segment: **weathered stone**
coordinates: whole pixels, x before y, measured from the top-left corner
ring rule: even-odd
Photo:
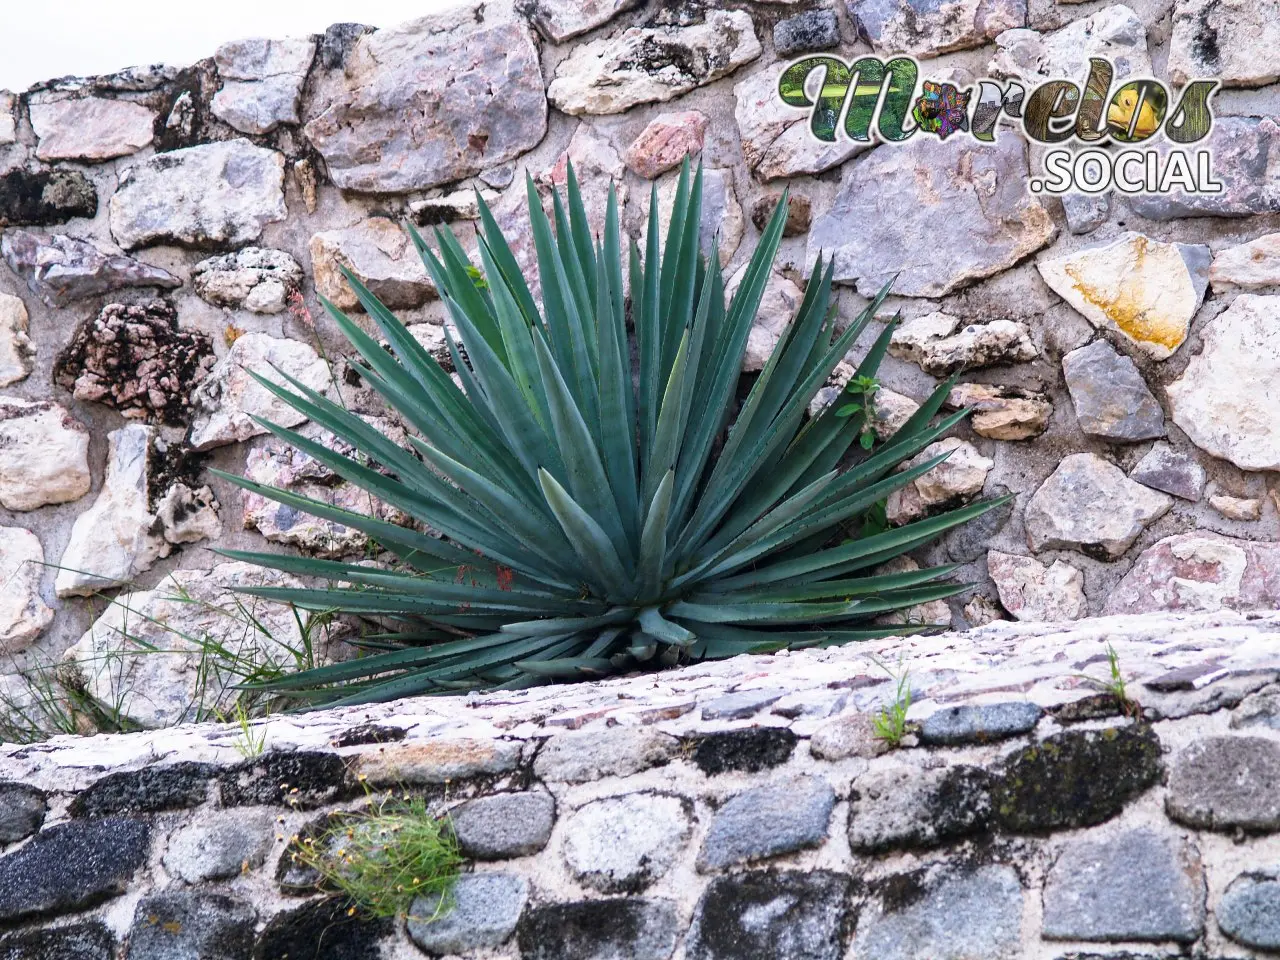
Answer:
[[[906,53],[919,58],[930,58],[944,53],[980,46],[1007,30],[1024,27],[1027,19],[1027,3],[1023,0],[961,0],[943,5],[922,0],[896,0],[892,2],[877,0],[845,0],[850,16],[877,52],[895,54]]]
[[[1273,543],[1242,540],[1210,532],[1195,531],[1162,539],[1143,552],[1126,575],[1111,592],[1104,607],[1103,615],[1157,611],[1212,611],[1234,609],[1243,611],[1273,609],[1280,603],[1280,593],[1276,588],[1275,572],[1280,561],[1280,547]]]
[[[1067,194],[1060,197],[1069,230],[1073,235],[1085,235],[1091,233],[1108,220],[1110,211],[1110,194],[1096,195]]]
[[[500,947],[512,936],[529,896],[529,881],[524,877],[498,873],[463,874],[454,884],[446,900],[440,896],[418,898],[411,904],[407,925],[408,936],[423,951],[436,956],[452,955]]]
[[[1280,400],[1256,389],[1255,384],[1272,382],[1280,373],[1280,336],[1275,323],[1280,314],[1280,296],[1239,295],[1226,310],[1209,322],[1202,330],[1203,350],[1192,358],[1182,375],[1167,387],[1173,420],[1197,446],[1214,456],[1226,459],[1245,470],[1280,470]]]
[[[1240,0],[1224,3],[1214,3],[1207,0],[1181,0],[1174,6],[1173,29],[1170,44],[1168,71],[1173,84],[1181,86],[1196,78],[1214,77],[1225,86],[1251,87],[1265,85],[1280,79],[1280,24],[1265,8]]]
[[[379,193],[411,192],[467,177],[516,157],[538,145],[546,131],[547,108],[537,48],[531,31],[521,21],[503,16],[495,6],[480,6],[422,19],[359,36],[345,58],[345,70],[323,77],[317,89],[304,133],[325,160],[331,180],[341,189]],[[405,123],[409,116],[422,118],[421,122]]]
[[[1023,892],[1016,872],[1009,866],[991,864],[968,871],[959,871],[926,877],[913,873],[887,878],[879,903],[864,910],[859,919],[851,960],[994,960],[1015,960],[1023,955],[1020,932],[1023,910]]]
[[[474,221],[480,219],[480,199],[491,207],[498,197],[494,191],[462,189],[439,195],[411,201],[409,205],[409,210],[414,222],[420,226],[430,226],[456,223],[460,221]]]
[[[352,911],[350,902],[340,896],[311,901],[297,908],[277,914],[266,925],[259,936],[253,952],[253,960],[296,960],[304,957],[308,960],[382,960],[380,941],[392,932],[394,923],[388,918],[369,918],[357,910]]]
[[[639,893],[666,874],[687,844],[691,832],[692,803],[685,798],[662,793],[635,793],[593,801],[581,807],[568,821],[563,851],[566,864],[577,882],[604,893]]]
[[[786,104],[778,95],[778,79],[784,65],[779,63],[770,66],[738,82],[734,87],[735,115],[745,160],[758,179],[765,180],[819,173],[832,168],[852,157],[871,149],[873,144],[838,136],[834,142],[823,142],[812,135],[808,113]]]
[[[925,849],[939,846],[983,830],[990,816],[989,775],[976,767],[956,766],[926,770],[905,766],[876,768],[854,780],[848,826],[850,848],[857,852],[872,853],[895,849]]]
[[[1264,235],[1252,241],[1226,248],[1214,254],[1209,271],[1209,281],[1215,290],[1229,289],[1236,287],[1248,290],[1280,285],[1280,232]]]
[[[1028,502],[1024,516],[1029,546],[1037,553],[1050,549],[1074,549],[1095,557],[1113,559],[1124,554],[1149,523],[1164,515],[1172,505],[1171,499],[1129,479],[1119,468],[1095,454],[1081,453],[1066,456]]]
[[[1208,503],[1217,512],[1227,519],[1238,521],[1257,521],[1261,517],[1263,500],[1254,498],[1240,498],[1222,494],[1215,494],[1208,497]]]
[[[1185,341],[1192,318],[1203,300],[1207,285],[1210,254],[1208,246],[1165,243],[1131,231],[1115,240],[1052,260],[1041,261],[1036,265],[1045,282],[1097,328],[1116,330],[1143,352],[1156,359],[1166,359]]]
[[[1257,727],[1268,729],[1280,730],[1280,692],[1269,692],[1265,691],[1253,694],[1246,698],[1235,711],[1231,719],[1231,729],[1239,729]]]
[[[641,103],[664,102],[727,75],[760,55],[762,49],[749,16],[743,11],[707,10],[704,22],[689,26],[661,25],[645,28],[633,27],[617,35],[582,44],[557,66],[555,76],[547,90],[547,97],[558,109],[571,115],[620,113]]]
[[[130,878],[147,860],[151,828],[143,821],[119,818],[107,818],[99,820],[66,822],[43,830],[19,849],[0,858],[0,918],[9,923],[30,917],[81,910],[123,893]]]
[[[1056,734],[1013,754],[1001,763],[992,791],[994,820],[1006,829],[1022,834],[1097,825],[1117,815],[1127,802],[1153,786],[1162,777],[1160,741],[1148,727],[1113,727],[1100,730],[1072,731]]]
[[[284,220],[288,214],[284,199],[284,157],[279,153],[240,139],[188,147],[160,154],[126,170],[110,203],[110,222],[113,238],[125,249],[160,243],[200,247],[215,244],[241,245],[258,239],[267,224]]]
[[[993,76],[1019,78],[1033,86],[1049,79],[1068,78],[1082,85],[1088,75],[1090,58],[1104,57],[1114,66],[1116,79],[1152,76],[1152,69],[1144,23],[1131,8],[1121,3],[1098,10],[1052,32],[1041,34],[1034,30],[1021,28],[1009,29],[996,37],[997,51],[989,66]]]
[[[788,197],[787,217],[783,230],[783,237],[803,236],[808,231],[811,221],[811,200],[802,194],[793,194]],[[750,216],[752,222],[759,231],[763,232],[781,199],[781,194],[769,193],[759,197],[752,205]]]
[[[703,207],[699,234],[700,248],[709,256],[713,241],[718,241],[721,266],[727,265],[742,240],[745,222],[743,213],[735,191],[732,169],[708,168],[703,170]],[[678,175],[674,172],[660,180],[658,189],[660,237],[666,238],[678,185]],[[603,222],[602,216],[595,222]]]
[[[28,337],[29,319],[25,305],[20,298],[7,294],[0,293],[0,387],[8,386],[25,379],[32,372],[35,347]]]
[[[235,687],[248,663],[265,667],[294,663],[294,652],[303,649],[302,631],[290,607],[232,593],[233,588],[254,586],[299,587],[303,584],[291,576],[241,562],[224,562],[209,570],[177,570],[151,591],[138,591],[118,597],[63,657],[91,699],[146,728],[158,728],[229,707],[239,694]],[[237,663],[206,651],[206,645],[233,651]],[[227,614],[242,605],[255,619]]]
[[[920,726],[919,736],[922,744],[936,746],[951,746],[974,743],[989,743],[1029,733],[1035,728],[1044,711],[1038,705],[1028,701],[1013,701],[1004,703],[954,706],[937,711],[929,716]]]
[[[77,98],[37,94],[32,96],[29,106],[30,121],[38,140],[36,156],[43,160],[69,160],[102,161],[134,153],[152,143],[155,117],[151,110],[139,103],[123,100],[94,97]]]
[[[1084,433],[1114,441],[1133,442],[1162,437],[1166,434],[1163,411],[1132,360],[1119,354],[1104,340],[1097,340],[1065,355],[1062,361],[1063,371],[1078,423]]]
[[[1038,353],[1030,338],[1028,325],[1018,321],[998,319],[985,323],[965,324],[960,317],[941,312],[935,312],[902,323],[891,335],[889,353],[895,357],[916,363],[929,374],[940,377],[959,371],[999,364],[1026,362],[1035,359]]]
[[[822,870],[802,871],[754,871],[714,879],[696,906],[685,953],[689,960],[751,960],[765,957],[792,960],[839,960],[843,955],[843,942],[852,919],[850,880],[844,875]]]
[[[944,598],[915,604],[889,611],[876,617],[873,623],[878,626],[891,625],[917,625],[950,626],[952,618],[951,610]],[[913,557],[900,555],[871,569],[871,576],[888,576],[914,572],[921,569],[920,565]],[[889,517],[891,523],[896,520],[897,514]]]
[[[555,820],[555,801],[548,792],[538,791],[526,793],[503,793],[474,799],[452,809],[449,815],[450,823],[464,855],[479,860],[500,860],[531,855],[544,848],[550,836]]]
[[[919,404],[911,398],[883,387],[877,389],[871,403],[871,413],[870,424],[878,439],[884,441],[892,438],[920,408]],[[850,376],[854,371],[850,367]]]
[[[219,799],[223,807],[270,805],[287,806],[296,809],[310,809],[332,803],[346,795],[350,786],[343,758],[330,751],[270,751],[230,768],[224,768],[219,775]]]
[[[750,329],[741,367],[745,372],[758,372],[764,368],[773,352],[782,340],[804,296],[799,286],[775,270],[769,274],[756,316]],[[726,294],[730,299],[735,294],[743,279],[749,264],[745,264],[730,279],[726,287]]]
[[[17,97],[9,91],[0,91],[0,146],[13,144],[16,140],[16,119],[14,115],[14,109],[17,103]]]
[[[946,405],[952,409],[970,408],[973,412],[969,420],[970,426],[977,435],[992,439],[1008,441],[1031,439],[1043,433],[1047,427],[1054,408],[1047,396],[1041,393],[1016,387],[974,383],[960,383],[953,388],[947,398]]]
[[[610,21],[620,13],[638,6],[638,0],[559,0],[528,0],[517,5],[546,39],[556,43],[561,43],[590,31]]]
[[[254,940],[255,911],[249,903],[221,893],[198,891],[170,890],[143,897],[137,904],[129,934],[129,960],[249,960]]]
[[[710,872],[741,863],[748,863],[820,845],[826,838],[829,819],[836,800],[832,786],[821,778],[809,775],[776,781],[738,793],[717,811],[697,858],[698,871]]]
[[[13,781],[0,781],[0,844],[9,844],[24,839],[39,830],[44,821],[47,808],[45,793],[31,786]]]
[[[223,82],[221,89],[212,99],[210,108],[213,114],[240,132],[258,135],[269,133],[282,123],[295,124],[299,122],[298,107],[303,84],[315,53],[315,41],[308,39],[275,40],[260,38],[248,38],[224,44],[217,49],[214,59]]]
[[[114,960],[116,953],[115,940],[111,932],[101,921],[91,920],[55,927],[34,928],[0,936],[0,956],[6,960]]]
[[[888,745],[876,736],[871,717],[867,714],[858,712],[847,712],[834,717],[815,730],[810,740],[810,752],[815,758],[836,762],[854,757],[871,758],[887,751]]]
[[[783,691],[772,689],[755,689],[735,692],[715,699],[703,705],[701,715],[703,720],[737,720],[750,718],[766,707],[780,699]]]
[[[609,776],[631,776],[651,767],[667,764],[679,752],[679,741],[669,735],[647,728],[616,727],[603,730],[589,730],[570,732],[554,737],[545,744],[534,762],[534,772],[542,780],[565,782],[585,782]]]
[[[779,56],[785,57],[797,53],[834,48],[840,43],[838,22],[834,11],[821,9],[808,11],[779,21],[773,27],[773,39],[775,51]]]
[[[1154,445],[1130,473],[1130,478],[1154,489],[1194,502],[1199,500],[1206,482],[1206,471],[1190,456],[1173,448],[1169,444],[1161,442]]]
[[[64,307],[73,301],[101,295],[125,288],[144,287],[171,289],[181,287],[181,280],[164,270],[123,255],[106,254],[90,242],[62,235],[41,236],[24,230],[6,230],[0,244],[5,259],[14,272],[23,277],[29,289],[51,307]]]
[[[209,764],[185,761],[171,764],[147,766],[137,770],[112,773],[96,781],[75,797],[68,810],[73,817],[101,818],[130,813],[146,813],[193,808],[208,800],[210,782],[217,772],[217,768]]]
[[[670,960],[682,927],[674,904],[670,901],[635,898],[613,898],[546,905],[525,911],[517,927],[517,940],[523,960],[647,960]]]
[[[203,260],[192,269],[192,283],[197,294],[207,302],[231,309],[242,309],[259,314],[277,314],[285,310],[291,297],[297,295],[303,278],[302,269],[290,254],[284,251],[257,247],[247,247],[233,253]]]
[[[835,259],[834,281],[854,285],[863,296],[874,296],[884,284],[896,276],[893,294],[908,297],[941,297],[969,283],[1003,271],[1051,241],[1056,230],[1046,209],[1024,189],[1028,174],[1026,145],[1020,136],[1004,136],[988,146],[965,136],[946,140],[916,137],[890,150],[874,151],[861,161],[845,168],[841,188],[829,212],[815,221],[809,237],[807,259],[811,263],[821,251]],[[853,223],[877,223],[876,230],[850,230]],[[888,181],[898,185],[892,192],[882,189]]]
[[[402,784],[441,784],[483,776],[501,775],[515,770],[520,761],[521,745],[517,741],[465,739],[434,739],[423,742],[384,746],[378,752],[363,752],[358,757],[355,770],[375,786],[392,786]]]
[[[273,811],[227,811],[207,814],[170,836],[163,860],[165,870],[192,885],[209,880],[229,879],[262,866],[275,841],[276,819]]]
[[[692,754],[693,764],[707,776],[716,776],[732,771],[755,773],[781,765],[789,760],[794,750],[797,738],[791,730],[783,727],[752,727],[711,733],[699,738]]]
[[[322,393],[332,382],[329,366],[312,347],[299,341],[275,338],[257,332],[238,337],[231,348],[193,392],[192,403],[195,409],[189,440],[192,449],[199,451],[249,439],[268,432],[251,418],[257,416],[286,427],[298,426],[307,418],[252,379],[250,371],[278,382],[277,369]]]
[[[987,556],[988,573],[995,584],[1003,607],[1019,621],[1056,622],[1079,620],[1088,613],[1083,574],[1079,569],[1061,560],[1055,560],[1050,567],[1035,559],[991,550]]]
[[[1107,942],[1128,941],[1192,943],[1202,934],[1205,917],[1205,883],[1198,850],[1183,838],[1139,826],[1107,835],[1088,835],[1070,841],[1051,868],[1044,889],[1044,915],[1042,931],[1044,938]]]
[[[995,461],[981,455],[970,442],[951,437],[931,444],[918,454],[902,464],[900,470],[910,470],[946,453],[947,459],[889,495],[886,508],[887,521],[893,525],[902,525],[948,508],[969,502],[981,494],[987,476]]]
[[[24,169],[19,168],[0,175],[0,226],[43,225],[61,224],[78,217],[92,218],[97,213],[97,194],[94,185],[80,170],[51,170],[46,168]]]
[[[26,648],[52,621],[55,612],[42,600],[40,588],[44,567],[44,554],[39,539],[28,530],[18,527],[0,527],[0,583],[4,583],[4,590],[0,592],[0,651],[11,654]]]
[[[649,123],[635,140],[627,148],[623,156],[627,166],[638,176],[650,180],[679,165],[688,156],[692,157],[701,152],[709,120],[706,115],[696,110],[662,113]]]
[[[1197,740],[1178,753],[1172,761],[1166,805],[1169,816],[1179,822],[1196,828],[1225,831],[1239,830],[1269,832],[1280,831],[1280,743],[1259,737],[1217,736]]]
[[[29,401],[14,397],[0,397],[0,505],[12,511],[29,511],[45,505],[75,501],[89,492],[91,481],[87,459],[89,435],[87,428],[67,412],[61,405],[46,401]]]
[[[962,609],[962,616],[964,623],[957,628],[977,628],[993,622],[1007,620],[1005,613],[998,603],[983,595],[977,595],[967,602]]]
[[[418,307],[434,294],[434,288],[423,263],[406,232],[395,221],[382,217],[373,217],[353,227],[319,233],[310,238],[310,253],[317,292],[334,302],[342,310],[353,310],[360,307],[358,298],[340,269],[346,267],[386,306],[393,309]]]
[[[1215,915],[1219,928],[1236,943],[1266,951],[1280,950],[1280,878],[1261,874],[1244,874],[1234,880],[1224,893],[1215,910]]]
[[[1015,510],[1015,501],[1012,497],[1002,504],[992,507],[977,517],[951,531],[945,538],[946,555],[952,560],[964,563],[973,562],[986,555],[991,542],[1007,525]],[[1003,484],[995,483],[986,491],[991,498],[1006,497],[1012,492]]]

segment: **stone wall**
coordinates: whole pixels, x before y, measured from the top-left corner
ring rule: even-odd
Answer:
[[[266,751],[247,758],[238,728],[191,725],[137,734],[70,737],[0,751],[0,956],[17,960],[176,960],[367,960],[445,955],[560,960],[865,960],[1049,960],[1267,957],[1280,952],[1280,617],[1227,614],[1117,616],[1074,625],[993,624],[965,633],[728,661],[656,675],[508,694],[416,700],[261,721],[251,733]],[[363,808],[386,790],[426,797],[431,810],[448,814],[468,861],[450,913],[430,924],[431,904],[419,902],[409,923],[364,920],[292,862],[289,844],[336,812]],[[872,736],[872,718],[897,691],[886,667],[913,690],[909,734],[894,751]],[[1126,684],[1125,701],[1108,691],[1111,652]]]

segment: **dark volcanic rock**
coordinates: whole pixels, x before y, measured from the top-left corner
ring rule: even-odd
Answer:
[[[183,762],[169,766],[151,767],[108,775],[80,793],[71,804],[69,812],[74,817],[101,817],[124,813],[145,813],[194,807],[204,802],[208,793],[208,784],[219,769],[213,765],[193,762]]]
[[[553,904],[525,911],[517,928],[517,938],[522,960],[601,960],[624,957],[628,960],[666,960],[672,955],[680,929],[675,905],[666,901],[625,898]]]
[[[249,960],[254,940],[256,916],[250,904],[227,895],[198,891],[176,890],[145,897],[137,904],[129,936],[128,960]]]
[[[873,770],[855,780],[851,797],[848,832],[851,849],[861,852],[877,852],[890,849],[920,849],[934,847],[986,829],[991,812],[990,775],[976,767],[960,765],[941,769],[921,770],[911,767],[890,767]]]
[[[267,753],[220,774],[222,804],[227,807],[254,805],[287,805],[305,809],[316,807],[337,800],[350,785],[343,759],[335,754],[316,751]]]
[[[30,785],[9,781],[0,782],[0,844],[12,843],[25,838],[38,830],[43,824],[47,807],[44,793]]]
[[[0,226],[39,225],[62,224],[75,217],[93,218],[97,211],[97,194],[92,182],[80,171],[40,169],[30,170],[19,169],[0,175]]]
[[[379,941],[393,931],[391,919],[368,919],[358,912],[349,913],[351,905],[345,898],[333,897],[309,903],[294,910],[276,915],[264,928],[252,953],[253,960],[381,960]]]
[[[715,733],[699,738],[693,753],[693,762],[705,775],[714,776],[730,771],[755,773],[781,765],[791,758],[797,738],[789,729],[777,727],[761,727]]]
[[[30,290],[51,307],[62,307],[73,301],[96,296],[126,288],[149,287],[171,289],[181,287],[181,281],[170,273],[127,256],[106,254],[90,242],[61,235],[42,236],[28,231],[10,230],[5,232],[0,247],[9,266],[24,279]]]
[[[54,928],[36,928],[0,937],[0,960],[113,960],[115,941],[109,929],[99,921],[91,921]]]

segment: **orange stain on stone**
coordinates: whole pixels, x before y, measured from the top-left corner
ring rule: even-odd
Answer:
[[[1063,269],[1071,278],[1075,287],[1084,299],[1105,313],[1118,329],[1135,341],[1159,345],[1173,351],[1185,340],[1185,326],[1169,322],[1150,315],[1149,298],[1144,295],[1142,274],[1144,262],[1147,256],[1147,238],[1138,236],[1133,243],[1134,259],[1128,280],[1121,284],[1118,291],[1113,292],[1099,288],[1086,280],[1080,267],[1074,264],[1064,264]]]

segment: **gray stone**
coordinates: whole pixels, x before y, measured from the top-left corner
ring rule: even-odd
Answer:
[[[875,768],[854,780],[847,833],[850,845],[855,852],[872,853],[895,849],[925,849],[935,847],[975,833],[985,828],[990,814],[989,776],[976,767],[957,766],[926,770],[905,766]]]
[[[1224,893],[1215,911],[1217,922],[1221,930],[1236,943],[1266,951],[1280,951],[1280,878],[1273,876],[1245,874],[1235,879]]]
[[[1234,712],[1231,721],[1231,729],[1240,729],[1258,727],[1267,729],[1280,730],[1280,692],[1263,691],[1247,697]]]
[[[825,779],[810,775],[776,781],[741,792],[725,803],[716,813],[697,859],[698,871],[709,872],[736,864],[756,861],[820,845],[826,838],[829,819],[836,799],[833,789]]]
[[[1027,18],[1027,0],[964,0],[944,5],[926,0],[845,0],[850,16],[856,23],[861,35],[867,37],[877,52],[898,54],[904,52],[919,58],[933,57],[943,53],[980,46],[1005,31],[1025,26]]]
[[[1027,325],[1020,321],[998,318],[985,323],[965,323],[960,317],[942,312],[933,312],[902,323],[892,333],[888,350],[892,356],[918,364],[925,372],[937,377],[944,377],[956,372],[999,364],[1019,363],[1034,360],[1038,355]]]
[[[966,136],[943,140],[919,136],[889,150],[873,150],[864,160],[845,167],[841,186],[829,212],[815,220],[808,241],[807,262],[815,261],[820,251],[834,259],[834,281],[856,286],[860,294],[870,297],[896,275],[894,294],[909,297],[937,297],[1006,269],[1050,242],[1056,230],[1045,207],[1025,190],[1028,172],[1025,142],[1018,136],[1004,136],[989,146]],[[877,229],[850,229],[850,224],[876,223]],[[898,185],[893,191],[883,190],[888,181]]]
[[[784,960],[839,960],[843,955],[843,941],[851,916],[851,883],[847,877],[827,870],[802,871],[753,871],[714,879],[696,906],[685,949],[688,960]]]
[[[1237,830],[1270,832],[1280,830],[1280,743],[1259,737],[1235,736],[1214,736],[1195,741],[1176,755],[1172,762],[1166,806],[1169,816],[1181,823],[1202,829],[1230,831]]]
[[[631,776],[651,767],[664,764],[675,757],[679,750],[679,742],[676,738],[649,728],[616,727],[603,730],[587,730],[571,732],[554,737],[543,746],[534,763],[534,772],[542,780],[566,782],[585,782],[611,776]]]
[[[90,920],[57,927],[37,927],[0,936],[0,957],[4,960],[116,960],[116,941],[110,930],[99,920]]]
[[[284,196],[284,155],[239,139],[195,146],[160,154],[126,170],[110,203],[110,224],[113,237],[126,250],[149,244],[172,244],[201,247],[216,244],[241,245],[258,239],[266,225],[287,218]]]
[[[65,307],[71,302],[127,288],[145,287],[171,289],[182,286],[181,280],[163,269],[146,264],[127,256],[104,253],[91,242],[62,235],[41,236],[27,231],[10,229],[5,231],[0,246],[7,264],[26,282],[29,289],[51,307]]]
[[[602,893],[639,893],[666,874],[683,850],[691,833],[692,803],[685,798],[662,793],[636,793],[594,801],[584,805],[568,820],[563,851],[566,863],[577,881]]]
[[[296,38],[282,40],[247,38],[226,43],[218,48],[214,57],[223,85],[212,100],[210,108],[213,114],[240,132],[257,135],[269,133],[282,123],[295,124],[299,122],[298,107],[303,86],[317,47],[313,40]]]
[[[546,39],[556,43],[562,43],[605,24],[619,14],[638,5],[639,0],[528,0],[517,5]]]
[[[682,928],[676,906],[671,901],[634,898],[613,898],[609,899],[552,904],[525,911],[517,927],[517,940],[522,960],[670,960]]]
[[[98,204],[95,186],[81,171],[42,168],[26,169],[19,168],[0,174],[0,226],[41,225],[61,224],[78,217],[92,218],[96,213]]]
[[[26,648],[47,628],[54,618],[54,611],[42,600],[41,591],[45,557],[41,543],[34,533],[22,527],[0,526],[0,583],[4,583],[4,590],[0,594],[0,652],[12,654]]]
[[[79,160],[98,162],[134,153],[152,143],[155,115],[141,103],[102,97],[73,97],[47,93],[30,95],[29,114],[32,127],[39,141],[35,155],[42,160]]]
[[[261,866],[275,842],[276,828],[276,814],[271,810],[253,811],[223,811],[205,814],[171,836],[163,860],[165,869],[188,883],[195,884],[209,880],[230,879]]]
[[[224,894],[200,891],[166,891],[141,898],[137,905],[129,935],[129,960],[248,960],[252,951],[256,921],[255,910],[248,903]]]
[[[546,132],[547,108],[537,48],[530,28],[491,5],[478,5],[360,35],[344,59],[345,68],[320,78],[304,133],[323,157],[333,183],[345,190],[381,193],[411,192],[470,176],[514,158],[538,145]],[[405,123],[406,116],[423,117],[422,123]]]
[[[834,48],[840,43],[838,23],[834,10],[811,10],[779,21],[773,28],[773,39],[775,51],[779,56],[788,56],[797,53]]]
[[[921,724],[919,736],[923,744],[934,746],[951,746],[974,743],[989,743],[1032,732],[1043,713],[1042,707],[1028,701],[1013,701],[1004,703],[955,706],[936,711]]]
[[[810,752],[815,758],[836,762],[854,757],[871,758],[885,752],[888,748],[884,742],[876,737],[871,715],[859,712],[847,712],[832,718],[816,729],[810,739]]]
[[[383,217],[372,217],[348,228],[317,233],[311,239],[309,248],[316,291],[343,310],[364,309],[342,271],[348,269],[389,309],[418,307],[435,293],[434,286],[407,232],[396,221]]]
[[[1144,456],[1130,474],[1130,478],[1151,488],[1194,502],[1200,500],[1206,481],[1206,472],[1193,457],[1162,442],[1158,442]]]
[[[454,885],[444,905],[440,896],[416,898],[410,908],[406,929],[410,938],[420,949],[432,955],[443,956],[497,948],[507,941],[515,930],[529,896],[529,881],[523,877],[499,873],[472,873],[461,876]]]
[[[740,243],[744,232],[745,218],[736,194],[733,170],[726,168],[705,168],[703,172],[703,204],[699,235],[700,248],[706,254],[710,253],[713,240],[718,239],[721,265],[727,265]],[[660,180],[658,188],[660,236],[665,237],[670,223],[679,177],[674,171]],[[725,290],[734,289],[732,276]],[[582,164],[575,160],[575,170],[582,170]]]
[[[1089,72],[1089,58],[1104,57],[1113,64],[1117,78],[1152,76],[1152,68],[1143,21],[1134,10],[1123,4],[1114,4],[1069,22],[1066,26],[1045,34],[1019,26],[1005,31],[996,37],[997,51],[989,66],[992,76],[1019,78],[1030,88],[1050,78],[1071,78],[1082,84]]]
[[[1067,194],[1062,196],[1061,200],[1069,231],[1074,235],[1085,235],[1091,233],[1108,220],[1110,209],[1110,194],[1095,195]]]
[[[902,893],[865,909],[860,917],[850,960],[1014,960],[1022,956],[1021,935],[1023,892],[1016,872],[1009,866],[990,864],[968,872],[947,873],[923,878],[916,874],[904,875],[890,888]]]
[[[1065,355],[1062,361],[1064,375],[1079,425],[1084,433],[1115,441],[1134,442],[1165,436],[1163,411],[1132,360],[1119,354],[1104,340],[1097,340]]]
[[[1280,24],[1266,6],[1245,2],[1214,3],[1209,0],[1181,0],[1175,5],[1168,68],[1171,81],[1180,86],[1192,79],[1211,77],[1220,81],[1224,86],[1254,87],[1271,83],[1280,78]]]
[[[44,792],[28,785],[11,781],[2,781],[0,785],[0,844],[9,844],[25,838],[36,832],[43,824],[47,808]]]
[[[703,705],[701,715],[703,720],[738,720],[750,718],[782,697],[784,691],[771,689],[743,691],[722,696]]]
[[[75,501],[89,492],[91,481],[87,458],[89,430],[60,405],[47,401],[28,401],[16,397],[0,396],[0,505],[11,511],[30,511],[45,505]]]
[[[1015,511],[1015,503],[1012,499],[999,506],[988,510],[978,517],[950,532],[945,539],[947,555],[950,559],[962,562],[972,562],[987,554],[990,543],[1004,528]],[[1005,485],[996,483],[986,490],[988,496],[994,498],[1008,495],[1011,491]]]
[[[503,793],[471,800],[451,810],[449,816],[453,830],[464,855],[479,860],[496,860],[531,855],[544,848],[550,836],[555,820],[555,801],[549,793],[538,791],[527,793]]]
[[[303,278],[302,268],[287,251],[248,246],[233,253],[209,258],[198,263],[192,270],[192,283],[197,294],[209,303],[231,309],[242,309],[259,314],[276,314],[285,310],[291,297],[297,295]]]
[[[1049,939],[1113,942],[1131,941],[1192,943],[1202,935],[1205,918],[1205,881],[1197,849],[1183,838],[1146,827],[1138,827],[1101,835],[1088,835],[1070,841],[1051,868],[1045,883],[1042,936]]]
[[[1117,467],[1095,454],[1082,453],[1066,456],[1028,502],[1024,516],[1029,545],[1036,552],[1052,549],[1075,549],[1092,556],[1109,559],[1120,557],[1132,544],[1147,525],[1165,514],[1173,504],[1171,498],[1132,481]]]
[[[119,814],[152,813],[198,807],[208,799],[210,782],[219,769],[211,764],[188,761],[165,764],[153,764],[134,770],[123,770],[108,774],[80,792],[69,805],[68,812],[72,817],[111,817]]]

